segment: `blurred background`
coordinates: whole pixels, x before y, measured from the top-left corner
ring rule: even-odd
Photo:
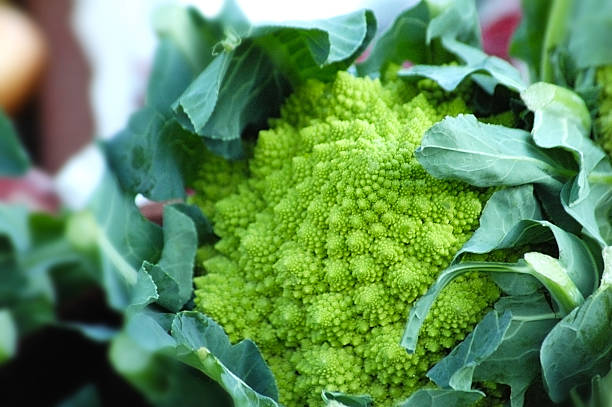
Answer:
[[[142,105],[156,41],[151,22],[156,9],[166,3],[177,2],[197,6],[206,16],[214,16],[222,6],[223,0],[28,0],[14,1],[0,0],[0,106],[13,120],[35,166],[26,177],[19,179],[0,178],[0,201],[24,204],[34,209],[57,213],[62,206],[77,207],[84,203],[95,186],[93,180],[102,171],[103,163],[90,146],[93,140],[110,138],[124,127],[130,114]],[[18,356],[0,369],[1,405],[25,405],[38,398],[46,400],[41,405],[56,405],[86,383],[96,383],[105,404],[145,405],[141,397],[112,372],[106,360],[107,346],[84,339],[79,333],[68,334],[49,327],[39,334],[28,337],[21,343]],[[372,8],[377,16],[379,33],[384,30],[397,14],[418,0],[310,0],[306,2],[293,0],[236,0],[248,18],[256,23],[286,20],[306,20],[344,14],[363,7]],[[484,0],[479,2],[485,49],[488,53],[507,58],[506,49],[509,38],[520,19],[519,0]],[[59,309],[60,316],[72,320],[97,320],[112,321],[119,317],[105,307],[102,293],[90,292]],[[65,378],[53,376],[59,364],[72,373]]]

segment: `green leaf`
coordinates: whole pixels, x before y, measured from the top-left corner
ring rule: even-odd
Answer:
[[[574,310],[552,329],[542,344],[541,353],[541,362],[543,377],[550,399],[557,403],[566,399],[570,390],[576,386],[588,383],[593,376],[608,373],[612,359],[612,295],[612,285],[604,284],[578,308]]]
[[[427,29],[427,43],[436,38],[449,38],[456,39],[461,42],[476,47],[481,48],[481,38],[480,23],[475,0],[456,0],[451,2],[428,2],[433,15],[437,15],[431,21]],[[444,9],[439,11],[435,9],[438,4],[443,5]]]
[[[406,400],[398,404],[398,407],[445,407],[449,406],[460,407],[469,407],[485,396],[482,392],[475,390],[470,390],[466,391],[449,389],[420,389],[414,393]]]
[[[550,150],[544,151],[534,144],[529,133],[523,130],[482,123],[472,115],[460,115],[456,117],[448,117],[431,127],[424,135],[421,146],[416,150],[415,155],[421,165],[434,177],[445,179],[457,179],[479,187],[498,186],[513,186],[531,183],[542,183],[560,190],[562,181],[574,175],[575,171],[565,168],[563,157]]]
[[[598,0],[583,0],[574,2],[573,16],[570,30],[566,30],[568,41],[568,47],[573,59],[579,68],[586,68],[594,66],[607,65],[612,64],[612,50],[607,39],[612,37],[612,3]]]
[[[589,177],[591,181],[588,192],[584,198],[578,202],[572,203],[572,192],[574,189],[571,182],[567,183],[563,188],[561,192],[561,202],[566,212],[576,220],[584,229],[587,234],[591,236],[599,243],[602,248],[607,245],[612,244],[612,189],[607,182],[598,182],[598,178],[604,179],[612,177],[612,167],[608,160],[602,160],[593,171]]]
[[[186,128],[206,138],[208,147],[219,154],[228,155],[226,143],[239,140],[242,132],[248,125],[262,126],[270,116],[277,112],[280,105],[289,92],[289,82],[295,85],[302,83],[306,78],[331,79],[337,70],[346,69],[370,41],[375,31],[375,20],[370,11],[358,11],[347,15],[308,22],[291,22],[255,27],[244,38],[237,38],[232,46],[217,55],[175,103],[173,107],[181,124]],[[230,27],[225,31],[234,32]]]
[[[376,21],[372,12],[368,10],[359,10],[351,13],[326,19],[307,21],[293,21],[255,27],[251,36],[257,45],[262,47],[278,68],[294,86],[302,83],[308,79],[314,78],[326,81],[333,79],[336,71],[347,69],[352,62],[362,53],[375,34],[376,28]]]
[[[425,63],[428,59],[428,50],[426,44],[426,33],[429,20],[429,10],[425,1],[421,1],[415,6],[401,13],[395,20],[392,25],[376,42],[367,60],[357,65],[357,70],[360,75],[376,74],[383,71],[390,62],[399,65],[406,61],[414,63]]]
[[[612,364],[611,369],[605,377],[597,375],[591,379],[591,392],[590,397],[586,404],[580,399],[575,389],[572,389],[571,393],[570,393],[574,407],[595,407],[608,406],[612,405]]]
[[[476,271],[486,273],[504,273],[526,275],[536,278],[548,291],[557,305],[562,315],[567,315],[570,311],[584,302],[584,296],[581,289],[588,293],[592,290],[591,283],[593,275],[597,275],[597,263],[591,254],[588,247],[583,241],[545,221],[522,221],[549,228],[557,240],[560,253],[560,260],[538,252],[530,252],[525,254],[522,259],[515,263],[479,262],[465,262],[452,265],[444,270],[438,277],[436,281],[429,289],[426,294],[419,298],[410,310],[401,343],[411,354],[415,351],[420,329],[431,307],[442,290],[455,278],[468,272]],[[579,253],[573,253],[574,248]]]
[[[521,97],[529,109],[534,112],[534,123],[532,131],[533,139],[538,146],[548,149],[555,148],[563,148],[573,154],[579,166],[579,172],[571,192],[570,206],[576,204],[588,194],[588,175],[606,155],[590,138],[591,118],[588,110],[583,100],[576,94],[570,90],[547,83],[540,82],[532,85],[521,93]]]
[[[523,405],[525,391],[539,374],[538,362],[540,346],[545,336],[558,321],[558,315],[551,310],[545,297],[539,293],[534,295],[502,297],[495,305],[495,310],[490,312],[477,326],[460,345],[428,372],[428,376],[440,386],[458,389],[469,389],[474,381],[485,381],[505,384],[511,386],[511,407],[519,407]],[[508,364],[512,364],[513,368],[508,370]]]
[[[18,176],[24,174],[30,166],[30,161],[28,156],[21,144],[14,128],[8,117],[0,109],[0,176]]]
[[[224,407],[232,407],[231,400],[217,384],[197,370],[176,360],[174,356],[165,354],[161,351],[151,351],[144,348],[127,334],[123,333],[115,338],[111,344],[109,356],[114,368],[153,405],[159,407],[174,407],[178,405],[188,407],[199,407],[206,405]]]
[[[450,354],[435,365],[427,374],[438,386],[458,390],[470,390],[472,385],[474,369],[496,351],[503,339],[511,323],[512,317],[511,312],[505,312],[501,315],[491,311],[484,317],[462,343],[453,349]]]
[[[442,43],[446,49],[461,59],[466,64],[461,66],[447,65],[419,65],[406,69],[400,70],[399,76],[409,77],[412,76],[421,76],[429,78],[435,81],[444,89],[448,91],[455,90],[462,81],[469,76],[476,73],[488,73],[495,81],[493,85],[498,83],[518,92],[524,90],[526,86],[522,80],[519,71],[506,61],[494,56],[489,56],[479,49],[470,46],[457,41],[451,38],[443,38]],[[494,90],[489,87],[489,94]]]
[[[373,404],[373,399],[368,395],[349,395],[339,392],[327,391],[323,391],[322,394],[323,401],[325,402],[325,406],[330,407],[371,407]]]
[[[518,58],[527,63],[530,73],[531,80],[534,81],[539,79],[538,73],[541,63],[543,40],[545,35],[546,27],[545,21],[547,21],[552,2],[548,0],[521,0],[522,17],[521,22],[517,28],[511,40],[509,50],[509,54],[513,57]]]
[[[457,262],[463,253],[488,253],[498,248],[512,247],[512,243],[504,243],[504,241],[523,241],[521,237],[510,237],[513,231],[517,233],[516,227],[522,220],[542,220],[542,213],[538,202],[534,195],[533,186],[528,184],[504,189],[495,192],[487,201],[479,220],[480,226],[456,254],[452,263]],[[530,237],[531,242],[535,242],[548,240],[549,236],[545,232],[541,241],[539,237]]]
[[[178,344],[177,355],[180,360],[200,370],[219,383],[230,395],[238,407],[255,405],[277,407],[278,392],[274,378],[254,343],[249,340],[242,341],[236,345],[232,345],[221,327],[212,320],[197,312],[182,312],[177,315],[172,325],[172,334]]]
[[[0,365],[15,355],[17,343],[17,328],[10,311],[7,309],[0,309]]]
[[[131,197],[123,192],[111,174],[106,173],[91,199],[89,207],[93,218],[92,222],[83,226],[93,231],[99,251],[104,286],[110,305],[117,309],[124,309],[128,306],[132,290],[138,279],[138,272],[143,261],[156,262],[160,255],[162,244],[162,234],[160,228],[156,225],[143,218]]]
[[[185,179],[190,172],[186,165],[196,157],[204,148],[201,140],[183,129],[175,120],[168,120],[161,113],[150,107],[145,107],[132,116],[126,128],[105,144],[105,149],[112,169],[125,189],[133,193],[141,193],[151,199],[161,201],[185,196]]]
[[[192,297],[192,281],[195,256],[198,246],[198,236],[193,222],[191,218],[172,205],[166,205],[164,209],[164,245],[160,261],[156,266],[150,267],[148,271],[156,285],[159,297],[157,302],[169,310],[175,312],[179,311],[186,302]]]

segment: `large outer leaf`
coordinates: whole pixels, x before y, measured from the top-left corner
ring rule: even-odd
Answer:
[[[19,139],[12,124],[6,115],[0,110],[0,176],[18,176],[23,174],[30,167],[30,161],[28,156],[19,141]]]
[[[580,68],[585,68],[593,66],[607,65],[612,63],[612,49],[607,39],[612,38],[612,3],[607,1],[595,0],[582,0],[574,2],[574,16],[568,36],[569,44],[569,50],[573,58],[575,64]]]
[[[272,406],[277,407],[278,392],[274,378],[254,343],[249,340],[245,340],[235,345],[231,344],[223,329],[212,320],[197,312],[178,313],[172,324],[172,335],[177,341],[177,355],[180,360],[200,370],[219,383],[231,396],[237,407],[258,406]]]
[[[539,373],[538,360],[540,346],[545,336],[558,321],[557,315],[551,310],[545,297],[541,293],[528,296],[503,297],[495,306],[494,310],[485,317],[460,345],[428,372],[428,376],[441,387],[449,387],[459,390],[467,390],[471,388],[473,381],[486,381],[506,384],[511,387],[511,406],[516,407],[522,406],[525,392],[529,386]],[[512,369],[507,368],[511,363]]]
[[[309,22],[291,22],[254,27],[244,37],[232,38],[226,49],[213,60],[175,103],[174,109],[181,123],[189,130],[195,132],[209,140],[229,142],[240,139],[241,134],[247,125],[262,126],[270,116],[276,113],[280,105],[290,90],[288,82],[297,85],[309,78],[331,80],[338,69],[346,69],[365,47],[375,32],[375,19],[370,11],[358,11],[353,13],[325,20],[317,20]],[[218,154],[229,155],[224,144],[208,143]]]
[[[438,178],[462,180],[473,185],[482,187],[495,186],[512,186],[533,183],[542,183],[559,190],[561,186],[560,181],[572,176],[575,172],[565,168],[564,157],[551,150],[543,151],[534,144],[529,133],[519,129],[513,129],[479,122],[473,115],[460,115],[456,117],[448,117],[430,128],[424,135],[421,146],[415,152],[416,158],[430,174]]]
[[[612,189],[608,183],[591,183],[587,194],[581,201],[572,203],[572,182],[565,184],[561,192],[561,201],[566,212],[576,220],[583,227],[587,234],[593,237],[599,243],[601,247],[612,244]],[[589,179],[600,178],[606,178],[610,179],[612,176],[612,167],[608,160],[602,160],[591,174]]]
[[[370,396],[366,395],[349,395],[342,393],[338,392],[326,391],[322,391],[322,397],[326,407],[371,407],[373,404],[373,400]]]
[[[84,233],[93,233],[100,251],[100,255],[103,277],[103,282],[109,302],[114,308],[123,309],[129,304],[130,293],[138,278],[137,271],[144,260],[155,262],[159,257],[162,245],[162,234],[159,227],[143,218],[131,198],[121,190],[113,176],[107,172],[91,199],[90,210],[94,219],[88,224],[84,224]]]
[[[360,75],[375,74],[381,71],[390,63],[394,63],[400,65],[405,61],[409,61],[413,63],[424,63],[428,62],[428,50],[426,46],[426,35],[429,18],[429,10],[425,1],[421,1],[416,6],[401,13],[395,20],[392,25],[376,42],[371,53],[366,61],[357,65],[357,70]]]
[[[534,112],[534,123],[532,131],[533,139],[538,146],[548,149],[555,148],[563,148],[573,154],[579,166],[579,171],[571,192],[569,206],[574,205],[587,196],[589,188],[587,176],[606,155],[590,138],[591,119],[587,108],[583,100],[576,94],[570,90],[546,83],[540,82],[532,85],[520,94],[529,109]]]
[[[557,325],[550,332],[542,344],[541,355],[541,362],[544,381],[550,398],[556,402],[561,402],[566,398],[573,387],[588,383],[594,375],[602,375],[608,372],[612,358],[612,284],[604,284],[598,291],[588,298],[584,304],[569,314]]]
[[[481,391],[472,390],[436,389],[420,389],[414,393],[405,401],[397,405],[397,407],[445,407],[449,406],[460,407],[466,407],[473,406],[476,402],[484,397],[484,395]]]

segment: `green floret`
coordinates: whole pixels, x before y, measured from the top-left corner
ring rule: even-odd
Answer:
[[[288,406],[319,406],[321,389],[371,395],[379,406],[390,405],[429,383],[424,373],[471,330],[499,295],[496,285],[480,274],[470,274],[451,283],[434,307],[425,325],[423,339],[413,355],[399,345],[404,324],[412,303],[424,293],[478,226],[478,218],[489,192],[459,182],[435,180],[419,165],[413,154],[426,130],[446,115],[467,112],[464,100],[428,88],[429,84],[420,84],[428,92],[394,79],[385,83],[340,72],[331,84],[311,80],[295,92],[282,107],[280,118],[271,120],[269,130],[261,131],[248,168],[249,176],[233,188],[235,192],[218,201],[211,213],[219,240],[214,250],[203,250],[205,275],[195,278],[197,308],[222,324],[233,342],[248,337],[257,343],[278,381],[281,403]]]

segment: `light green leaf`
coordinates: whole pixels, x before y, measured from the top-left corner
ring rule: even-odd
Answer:
[[[399,75],[404,77],[415,76],[421,76],[429,78],[435,81],[444,89],[448,91],[454,90],[464,79],[473,74],[478,73],[487,73],[498,83],[518,92],[524,90],[526,86],[522,80],[519,71],[506,61],[494,56],[489,56],[479,49],[470,46],[457,41],[451,38],[443,38],[442,43],[446,49],[461,59],[466,64],[457,66],[449,65],[419,65],[406,69],[400,70]],[[492,94],[491,84],[487,87]]]
[[[431,12],[431,14],[435,16],[431,21],[427,29],[427,43],[436,38],[452,38],[475,47],[481,48],[481,38],[480,23],[475,0],[456,0],[448,2],[428,2]],[[445,7],[441,10],[436,8],[440,3]]]
[[[579,166],[579,172],[573,186],[569,203],[570,207],[586,197],[589,189],[587,176],[605,156],[605,152],[590,139],[591,119],[589,112],[583,100],[576,94],[570,90],[547,83],[540,82],[532,85],[520,94],[529,109],[534,112],[534,122],[532,133],[535,143],[542,148],[563,148],[573,154]]]
[[[612,50],[607,39],[612,37],[612,6],[611,2],[596,0],[581,0],[574,3],[573,16],[570,30],[566,30],[569,50],[578,68],[586,68],[594,66],[607,65],[612,64]]]
[[[371,407],[373,404],[373,400],[370,396],[366,395],[348,395],[343,393],[330,391],[323,391],[322,394],[323,401],[325,402],[325,406],[330,407]]]
[[[565,168],[564,157],[550,150],[544,151],[534,144],[529,133],[519,129],[513,129],[479,122],[473,115],[460,115],[456,117],[448,117],[431,127],[424,135],[421,146],[416,150],[415,155],[421,165],[434,177],[445,179],[457,179],[479,187],[498,186],[513,186],[531,183],[542,183],[560,190],[561,182],[574,175],[575,171]]]
[[[100,253],[103,282],[110,305],[117,309],[123,309],[129,305],[132,290],[138,279],[138,273],[143,261],[156,262],[160,255],[162,244],[162,235],[159,227],[143,218],[133,200],[121,190],[116,181],[111,174],[106,174],[91,199],[89,208],[96,222],[91,226],[95,228],[96,240]]]
[[[18,176],[24,174],[30,166],[30,159],[21,144],[14,128],[8,117],[0,110],[0,176]]]
[[[449,406],[460,407],[469,407],[485,396],[482,392],[475,390],[466,391],[450,389],[420,389],[414,393],[406,400],[398,404],[398,407],[445,407]]]
[[[495,192],[487,201],[479,220],[479,227],[470,238],[455,255],[453,263],[457,262],[463,253],[488,253],[498,248],[511,247],[503,243],[520,222],[527,219],[532,220],[543,220],[542,214],[539,203],[534,195],[533,186],[528,184],[504,189]],[[542,241],[549,240],[545,232]],[[531,238],[533,242],[539,241],[539,237]],[[522,241],[514,237],[514,241]]]

